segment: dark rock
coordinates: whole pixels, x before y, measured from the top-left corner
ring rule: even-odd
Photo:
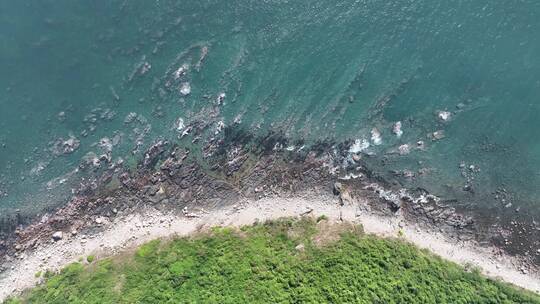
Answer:
[[[339,195],[343,189],[343,185],[339,182],[335,182],[333,188],[333,194],[335,195]]]
[[[62,231],[58,231],[56,232],[52,235],[52,239],[55,241],[58,241],[62,239],[63,237],[63,233]]]

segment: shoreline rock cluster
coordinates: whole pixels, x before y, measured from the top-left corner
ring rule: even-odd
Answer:
[[[353,158],[351,167],[339,167],[349,155],[339,155],[335,151],[348,151],[346,142],[337,147],[335,143],[320,143],[309,149],[286,150],[292,144],[279,134],[270,134],[262,138],[254,138],[246,134],[239,136],[226,129],[223,133],[243,141],[232,140],[226,136],[212,138],[202,146],[202,162],[196,155],[199,151],[193,151],[163,140],[156,141],[145,153],[137,169],[133,170],[115,168],[107,171],[89,187],[82,184],[70,202],[54,211],[33,219],[29,225],[19,227],[12,233],[5,234],[0,243],[0,268],[5,270],[9,261],[24,256],[24,252],[38,250],[41,245],[71,237],[78,234],[91,235],[104,229],[105,224],[112,221],[120,214],[132,213],[149,205],[162,210],[174,210],[182,213],[187,217],[197,217],[187,206],[202,208],[234,204],[247,198],[255,200],[273,196],[284,196],[307,191],[334,193],[344,204],[356,197],[369,197],[370,209],[390,216],[398,214],[414,222],[422,223],[438,230],[458,240],[470,240],[500,248],[501,252],[516,254],[525,261],[525,271],[538,267],[540,263],[538,244],[532,243],[499,242],[502,231],[493,231],[489,218],[480,218],[447,205],[439,198],[422,189],[411,192],[398,187],[378,178],[366,168],[360,157]],[[515,239],[517,235],[524,235],[518,226],[515,230],[504,230],[505,239]],[[194,133],[204,128],[190,126]],[[304,146],[299,141],[295,146]]]

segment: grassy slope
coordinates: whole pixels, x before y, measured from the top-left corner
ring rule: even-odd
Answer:
[[[77,263],[69,265],[59,274],[49,275],[45,283],[30,291],[21,299],[10,299],[7,303],[228,303],[491,303],[540,303],[537,296],[482,277],[476,272],[467,272],[462,268],[398,240],[384,239],[362,235],[359,227],[330,226],[323,220],[318,224],[310,220],[282,220],[243,228],[239,231],[217,227],[212,233],[166,242],[154,241],[140,247],[133,256],[99,260],[87,265]],[[294,249],[299,244],[305,244],[305,249]],[[342,239],[332,241],[339,232]]]

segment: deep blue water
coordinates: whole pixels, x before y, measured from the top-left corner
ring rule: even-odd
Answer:
[[[342,141],[348,139],[369,142],[370,147],[362,151],[373,169],[383,175],[393,176],[392,171],[410,171],[415,178],[398,177],[404,186],[425,188],[446,199],[456,199],[462,204],[496,212],[510,208],[537,217],[540,210],[540,133],[540,2],[536,1],[251,1],[0,1],[0,214],[18,209],[37,210],[59,204],[69,196],[70,189],[89,173],[74,171],[88,152],[105,153],[98,143],[105,137],[115,142],[112,152],[113,162],[121,158],[129,165],[141,158],[141,151],[159,137],[177,140],[179,117],[186,123],[207,116],[207,110],[218,103],[219,95],[225,93],[212,132],[219,130],[220,121],[262,135],[270,130],[283,131],[291,139]],[[54,155],[55,140],[66,141],[70,135],[81,143],[73,153]],[[401,138],[391,131],[398,120],[402,126]],[[381,144],[371,138],[374,127],[381,133]],[[175,79],[174,72],[186,64],[186,72]],[[406,152],[405,144],[411,148],[409,154],[399,155],[399,145]],[[432,138],[436,130],[445,137],[437,141]],[[503,187],[508,193],[503,197],[494,194]],[[419,150],[417,141],[423,141],[425,147]],[[440,117],[450,113],[446,121]]]

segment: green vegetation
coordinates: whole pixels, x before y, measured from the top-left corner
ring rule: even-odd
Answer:
[[[439,258],[397,239],[384,239],[363,235],[361,227],[346,224],[332,225],[327,221],[301,220],[281,220],[235,230],[230,228],[216,228],[205,234],[166,242],[157,240],[144,244],[132,255],[99,260],[89,265],[75,263],[68,266],[58,274],[47,276],[45,283],[27,292],[21,299],[10,299],[6,303],[540,303],[540,298],[534,294],[482,277],[477,271],[467,272],[464,268]]]
[[[317,223],[324,220],[328,220],[328,217],[327,216],[323,214],[323,215],[318,216],[316,220]]]
[[[95,256],[93,255],[88,255],[86,259],[88,263],[92,263],[95,259]]]

